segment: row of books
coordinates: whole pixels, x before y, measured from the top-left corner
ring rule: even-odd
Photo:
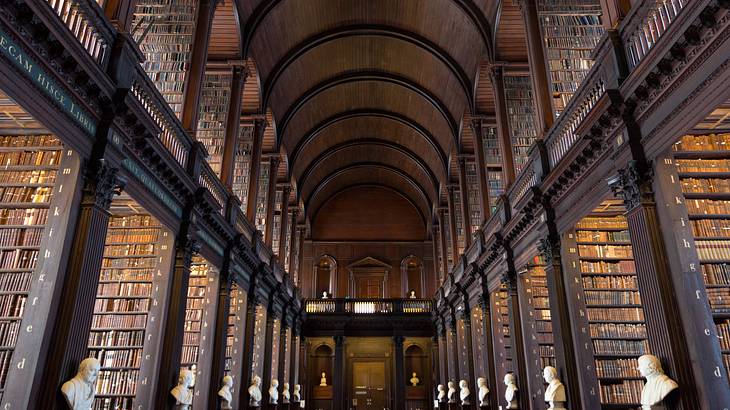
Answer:
[[[113,234],[135,234],[137,229],[141,227],[151,227],[149,228],[159,227],[159,223],[150,215],[142,215],[138,214],[136,215],[130,215],[122,217],[115,217],[110,219],[108,227],[113,230]],[[127,233],[114,230],[116,228],[124,228]],[[107,238],[107,242],[114,242],[114,241]],[[147,233],[150,231],[145,230],[141,232]],[[126,230],[131,228],[135,230]]]
[[[644,382],[639,380],[623,380],[622,382],[614,384],[609,384],[604,380],[600,380],[600,394],[601,402],[605,403],[628,404],[636,404],[640,402]]]
[[[141,228],[143,229],[112,229],[107,234],[107,243],[149,243],[157,239],[158,233],[158,228],[151,228],[147,229]]]
[[[154,254],[155,245],[150,243],[139,243],[135,244],[107,244],[104,251],[104,257],[116,257],[123,256],[127,257],[142,256],[149,256]]]
[[[729,149],[730,145],[730,133],[709,133],[711,134],[690,135],[686,135],[679,139],[672,147],[673,151],[724,151]]]
[[[615,229],[616,228],[621,229],[628,230],[628,225],[625,219],[612,217],[588,217],[581,219],[576,225],[576,229],[604,230],[607,228]]]
[[[695,216],[718,214],[730,214],[730,201],[726,200],[696,199],[686,199],[685,203],[690,216],[697,215]]]
[[[102,314],[106,313],[113,314],[118,313],[141,312],[145,312],[149,310],[150,304],[150,299],[146,298],[144,299],[96,299],[94,310],[96,314]]]
[[[625,378],[630,377],[639,378],[640,374],[638,370],[638,361],[634,358],[627,358],[625,359],[613,359],[609,360],[605,359],[599,359],[595,361],[597,374],[599,378]]]
[[[128,282],[123,283],[119,282],[120,283],[103,283],[99,284],[97,295],[100,296],[114,296],[122,298],[132,296],[143,296],[150,297],[152,285],[151,282],[144,283]],[[150,280],[149,275],[146,279]]]
[[[730,172],[730,159],[676,159],[677,169],[678,173],[704,172],[711,173]]]
[[[39,228],[11,228],[7,229],[0,229],[0,246],[4,247],[15,246],[29,246],[36,247],[40,246],[41,238],[42,240],[43,229]]]
[[[696,240],[695,242],[697,254],[701,261],[730,260],[730,240],[715,240],[711,241],[701,240]]]
[[[0,187],[0,203],[9,204],[16,203],[40,204],[49,202],[51,197],[52,191],[52,187],[42,187],[44,186],[32,187],[14,186],[12,187]]]
[[[644,321],[644,316],[643,309],[636,307],[638,308],[587,308],[589,321]]]
[[[723,264],[701,264],[701,267],[703,275],[704,283],[711,285],[730,285],[730,265],[722,263]]]
[[[7,171],[0,167],[0,183],[25,184],[54,184],[57,172],[53,170],[40,170],[36,169],[26,170],[19,170]]]
[[[2,208],[0,211],[0,229],[5,225],[24,225],[30,227],[36,226],[43,227],[46,222],[48,214],[48,208],[19,208],[15,209],[9,208]]]
[[[632,340],[610,339],[596,339],[592,341],[594,353],[597,355],[635,355],[639,356],[648,353],[648,342],[645,340]]]
[[[730,352],[730,319],[726,319],[716,324],[717,331],[720,347],[722,350]]]
[[[130,346],[142,346],[144,342],[144,337],[145,331],[141,330],[126,331],[122,329],[118,330],[112,331],[92,331],[89,336],[89,346],[100,348],[107,347]]]
[[[579,252],[582,258],[588,257],[599,258],[633,258],[632,247],[629,245],[579,245]]]
[[[20,321],[10,320],[0,320],[0,347],[4,347],[15,346],[17,339],[20,323]]]
[[[153,268],[156,266],[157,262],[156,258],[144,257],[146,258],[104,258],[102,262],[102,268],[119,269]]]
[[[730,312],[730,287],[720,287],[716,288],[711,288],[707,289],[707,293],[709,302],[713,312]]]
[[[124,268],[103,268],[100,273],[100,282],[134,282],[147,281],[155,271],[153,267],[128,267]]]
[[[633,276],[584,276],[582,279],[584,289],[601,289],[621,291],[623,289],[637,288],[636,278]]]
[[[103,349],[90,351],[91,355],[99,360],[102,368],[129,367],[139,368],[141,362],[142,352],[142,348],[129,348],[127,349],[119,349],[105,350]]]
[[[646,327],[644,324],[633,324],[611,323],[593,323],[589,325],[590,336],[593,338],[647,338]]]
[[[16,294],[8,294],[0,295],[0,317],[6,318],[17,319],[23,318],[22,317],[27,300],[27,294],[18,293]]]
[[[693,233],[695,237],[710,237],[725,238],[730,237],[730,220],[726,219],[702,219],[698,220],[691,220],[690,223]]]
[[[194,256],[192,266],[191,264],[190,278],[188,286],[188,296],[194,295],[199,298],[188,299],[186,307],[186,320],[184,325],[183,344],[183,352],[180,365],[185,366],[197,365],[199,356],[200,334],[202,327],[201,321],[205,304],[206,288],[207,280],[210,268],[206,261],[199,256]]]
[[[146,327],[147,314],[125,315],[94,314],[92,320],[92,330],[95,328],[115,328],[119,329],[126,328],[137,328],[142,329]]]
[[[20,150],[26,150],[31,148],[36,149],[42,147],[57,149],[61,148],[61,142],[56,136],[52,135],[5,135],[0,137],[0,147],[7,148],[16,148]]]
[[[44,166],[46,167],[53,166],[57,167],[60,161],[62,153],[57,150],[33,150],[31,151],[0,151],[0,167],[27,166],[35,166],[39,167]]]
[[[0,250],[0,269],[22,269],[33,270],[35,267],[39,250],[19,249],[16,250]]]
[[[220,175],[226,128],[226,122],[229,105],[232,76],[231,72],[217,74],[205,73],[201,93],[199,109],[200,113],[197,126],[196,137],[206,148],[208,152],[208,163],[216,174]]]
[[[19,292],[26,291],[30,286],[31,276],[31,272],[7,272],[5,273],[0,273],[0,293],[5,292]]]
[[[636,271],[634,262],[630,260],[625,260],[623,261],[612,262],[598,261],[580,261],[580,269],[582,273],[601,274],[633,273]]]
[[[585,291],[585,302],[589,305],[609,305],[626,304],[631,305],[635,304],[637,305],[641,304],[639,293],[635,291],[622,292],[610,291]]]
[[[681,183],[683,192],[688,193],[726,193],[730,192],[730,180],[726,179],[714,178],[682,178]]]
[[[101,370],[98,375],[96,386],[97,395],[133,395],[136,391],[136,385],[139,378],[139,371],[131,369],[120,369],[118,370]]]
[[[629,242],[630,240],[629,231],[576,231],[576,238],[579,244],[582,242]]]

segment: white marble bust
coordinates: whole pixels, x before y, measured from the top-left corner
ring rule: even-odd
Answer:
[[[228,410],[232,409],[231,405],[232,399],[232,394],[231,389],[233,386],[233,381],[232,377],[227,375],[223,378],[222,382],[222,386],[218,393],[219,398],[220,396],[221,404],[221,410]]]
[[[283,404],[287,404],[290,402],[290,398],[289,383],[285,382],[282,387],[282,402]]]
[[[558,378],[557,369],[551,366],[546,366],[543,371],[543,376],[545,381],[548,385],[545,391],[544,399],[549,405],[548,409],[565,410],[566,397],[565,388],[561,381]]]
[[[518,388],[516,382],[515,377],[513,373],[507,373],[504,378],[504,383],[506,386],[505,394],[506,406],[507,409],[517,409],[517,392]]]
[[[447,386],[448,386],[448,390],[447,395],[449,404],[450,403],[456,403],[456,393],[455,382],[451,381],[448,381]]]
[[[488,406],[487,397],[489,390],[486,384],[486,379],[480,376],[477,380],[479,406]]]
[[[270,384],[270,388],[268,389],[269,399],[269,403],[272,404],[277,404],[278,402],[278,384],[279,384],[277,379],[272,379]]]
[[[420,382],[419,378],[417,377],[417,373],[415,372],[412,373],[412,377],[410,380],[411,385],[413,386],[417,386]]]
[[[294,386],[293,395],[293,400],[294,402],[298,402],[301,401],[301,387],[299,384],[295,384]]]
[[[642,390],[641,399],[642,410],[653,410],[656,406],[660,405],[666,396],[672,391],[679,387],[677,383],[664,374],[660,361],[656,356],[647,354],[638,358],[638,369],[642,377],[646,377],[646,382]]]
[[[329,297],[329,295],[327,291],[323,291],[322,295],[322,299],[328,299]]]
[[[470,404],[469,395],[470,397],[470,391],[468,387],[467,381],[462,379],[459,383],[461,404],[466,405]]]
[[[248,388],[248,392],[250,397],[250,406],[255,407],[260,406],[262,397],[262,393],[260,388],[261,384],[261,378],[258,376],[254,376],[252,380],[252,385]]]
[[[446,392],[445,388],[443,384],[439,384],[437,387],[437,392],[438,392],[437,396],[437,400],[440,402],[445,401],[446,399]]]
[[[411,299],[416,299],[417,297],[415,291],[416,290],[411,290],[409,293],[408,298]]]
[[[91,357],[85,359],[80,362],[77,374],[71,379],[62,385],[61,391],[68,405],[71,410],[88,410],[92,408],[95,396],[95,384],[100,368],[100,362],[95,358]]]
[[[185,410],[189,409],[193,401],[193,396],[192,385],[194,380],[194,376],[192,371],[188,369],[181,369],[179,374],[178,383],[171,391],[171,395],[176,399],[176,409]]]
[[[320,386],[323,386],[321,387],[327,386],[327,381],[325,372],[323,372],[321,373]]]

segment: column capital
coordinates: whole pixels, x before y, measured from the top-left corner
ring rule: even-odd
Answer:
[[[391,338],[393,338],[393,341],[396,347],[401,347],[402,349],[405,339],[406,338],[402,335],[395,335]]]
[[[126,184],[126,179],[117,175],[118,169],[107,165],[104,159],[100,159],[92,162],[88,165],[88,170],[86,176],[86,182],[84,190],[90,194],[89,199],[93,200],[93,205],[101,209],[108,210],[115,195],[120,195]]]
[[[537,246],[538,250],[542,255],[545,259],[546,263],[549,264],[556,260],[559,260],[560,256],[560,245],[559,241],[547,234],[545,237],[539,239]]]
[[[626,168],[618,170],[618,174],[609,179],[608,183],[615,196],[622,197],[628,212],[642,204],[650,204],[654,202],[654,196],[652,188],[653,176],[653,168],[651,162],[633,160],[628,163]]]
[[[334,335],[333,338],[336,347],[342,347],[344,344],[345,336],[343,335]]]

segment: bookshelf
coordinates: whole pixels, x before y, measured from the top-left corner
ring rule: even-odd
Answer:
[[[229,314],[227,319],[226,344],[224,369],[225,375],[232,375],[233,361],[235,356],[234,351],[237,339],[237,328],[239,320],[238,314],[240,310],[239,308],[240,298],[240,288],[235,282],[231,286],[230,295]]]
[[[279,254],[279,248],[281,228],[281,208],[282,198],[283,192],[280,190],[276,190],[274,203],[275,207],[273,217],[272,240],[272,246],[271,248],[275,254]],[[283,260],[282,255],[279,255],[279,259]]]
[[[505,374],[512,372],[516,374],[513,361],[510,336],[511,335],[509,318],[510,314],[508,300],[507,285],[503,284],[490,294],[490,303],[493,314],[492,329],[494,337],[494,358],[496,366],[497,385],[499,392],[498,397],[504,397],[505,389],[503,382]]]
[[[258,231],[265,232],[266,228],[266,210],[268,191],[269,172],[270,166],[262,164],[260,168],[256,211],[255,224]]]
[[[457,321],[456,331],[457,339],[457,353],[459,364],[458,364],[460,372],[459,377],[458,375],[459,380],[467,380],[471,383],[476,383],[472,379],[472,375],[469,374],[469,365],[470,367],[469,359],[470,353],[467,346],[466,337],[465,322],[463,318],[459,318]]]
[[[279,356],[279,352],[281,339],[281,320],[277,318],[273,320],[272,340],[266,341],[266,343],[271,345],[271,373],[269,379],[264,381],[264,385],[269,386],[272,379],[278,379]],[[280,379],[279,389],[281,389],[283,383]]]
[[[254,126],[250,125],[241,124],[238,141],[235,154],[234,167],[234,172],[232,186],[232,192],[237,195],[241,203],[241,208],[244,212],[247,208],[248,191],[250,174],[250,165],[252,149]]]
[[[725,369],[730,375],[730,215],[730,147],[730,133],[709,133],[708,134],[686,135],[672,146],[677,174],[683,195],[702,276],[716,328]]]
[[[205,73],[201,91],[198,121],[195,138],[204,145],[209,155],[207,159],[213,171],[220,177],[226,129],[226,122],[230,99],[232,72],[224,73]]]
[[[515,171],[518,175],[528,158],[528,151],[537,138],[537,132],[533,102],[533,94],[531,88],[531,80],[529,76],[505,75],[503,80],[511,143],[514,155]]]
[[[485,340],[486,336],[484,327],[485,323],[485,316],[481,306],[477,306],[471,309],[471,319],[472,345],[475,376],[475,384],[477,378],[482,377],[487,378],[488,376],[487,362],[489,353],[485,351]]]
[[[447,265],[450,272],[454,265],[452,247],[452,242],[450,224],[448,213],[445,213],[443,220],[443,229],[445,230],[446,246],[446,251]]]
[[[231,376],[233,380],[233,386],[232,390],[234,398],[232,404],[233,408],[237,408],[237,392],[242,388],[241,384],[244,380],[243,367],[246,365],[243,356],[245,339],[244,336],[246,324],[247,296],[246,291],[234,282],[231,288],[226,347],[225,374]]]
[[[97,358],[102,365],[97,382],[94,409],[132,409],[138,386],[150,310],[152,306],[153,288],[160,285],[160,278],[155,275],[158,267],[162,229],[158,221],[149,215],[137,212],[112,215],[109,220],[102,263],[100,271],[91,329],[88,342],[88,355]],[[116,209],[118,203],[111,209]]]
[[[264,358],[264,351],[265,343],[267,314],[265,306],[260,305],[256,305],[254,317],[254,340],[252,354],[252,359],[251,376],[259,376],[262,380],[262,385],[266,385],[269,383],[263,379],[263,370],[264,366],[263,362]]]
[[[637,369],[639,356],[649,353],[644,315],[637,283],[636,271],[624,207],[620,201],[611,200],[604,202],[575,226],[573,249],[577,250],[580,287],[585,308],[601,403],[603,407],[630,409],[638,407],[644,382]]]
[[[482,127],[483,133],[482,134],[487,180],[491,214],[496,211],[496,202],[499,197],[504,191],[502,180],[502,161],[497,138],[497,132],[495,127],[490,126],[488,127]]]
[[[480,203],[480,197],[479,184],[477,172],[477,163],[473,160],[466,161],[466,175],[468,196],[470,216],[469,221],[470,221],[468,234],[473,235],[480,227],[482,219]]]
[[[142,66],[177,116],[181,116],[186,73],[188,72],[191,55],[196,12],[197,0],[138,0],[135,6],[132,27],[132,35],[144,56]]]
[[[2,398],[10,369],[11,360],[16,347],[32,281],[32,276],[36,268],[44,230],[49,216],[48,212],[53,190],[55,186],[63,150],[60,140],[53,135],[0,135],[0,228],[0,398]]]
[[[551,83],[553,98],[553,106],[556,116],[560,115],[586,76],[594,61],[591,55],[606,30],[601,26],[601,5],[599,0],[538,0],[538,11],[544,43],[545,56]]]
[[[462,198],[461,193],[459,189],[453,189],[452,193],[453,197],[453,205],[455,217],[454,219],[456,228],[456,236],[458,251],[459,255],[463,254],[466,247],[465,242],[466,242],[464,226],[465,226],[465,220],[462,210],[461,204]]]

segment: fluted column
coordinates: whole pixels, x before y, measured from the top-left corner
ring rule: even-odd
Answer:
[[[79,364],[87,355],[89,334],[91,329],[100,271],[104,252],[107,227],[110,215],[109,210],[114,195],[120,193],[124,186],[124,180],[117,177],[117,169],[106,165],[104,160],[94,160],[86,173],[82,196],[71,253],[60,299],[64,303],[60,303],[55,318],[56,323],[53,331],[52,344],[45,359],[45,368],[40,395],[37,401],[39,408],[64,409],[66,405],[58,390],[61,385],[77,373]]]
[[[259,181],[264,133],[268,124],[264,118],[254,119],[254,128],[252,146],[251,159],[249,171],[249,180],[247,198],[247,203],[246,216],[250,223],[255,225],[256,210],[259,188]]]

